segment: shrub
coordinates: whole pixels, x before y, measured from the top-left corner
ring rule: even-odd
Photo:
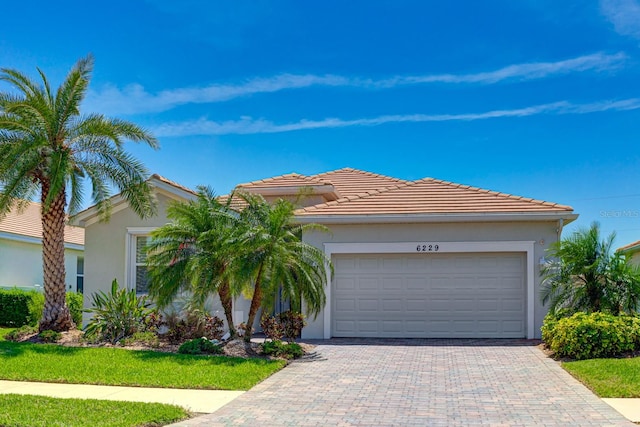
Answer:
[[[70,311],[72,319],[76,325],[80,328],[82,324],[83,304],[83,294],[75,292],[66,292],[66,303]],[[41,315],[37,318],[40,319]]]
[[[154,348],[160,347],[160,341],[158,337],[155,332],[151,331],[146,331],[144,332],[135,332],[132,336],[125,338],[120,341],[124,346],[129,346],[137,344],[142,344]]]
[[[280,340],[284,335],[284,327],[275,316],[271,316],[264,313],[261,318],[260,324],[262,329],[266,336],[272,340]]]
[[[30,308],[30,304],[34,294],[39,294],[35,291],[27,291],[15,289],[8,290],[0,290],[0,326],[19,327],[31,323]],[[36,322],[40,319],[37,317]]]
[[[306,326],[305,316],[301,313],[296,312],[288,310],[279,314],[279,320],[284,330],[284,335],[290,343],[300,336],[302,330],[304,326]]]
[[[282,357],[286,359],[295,359],[301,357],[304,353],[301,346],[299,344],[291,342],[289,343],[285,343],[276,339],[275,341],[265,341],[262,345],[262,349],[264,354],[271,355],[278,357]]]
[[[0,290],[0,326],[4,326],[19,327],[24,325],[37,326],[42,316],[45,299],[43,294],[34,290],[28,291],[16,289],[9,290]],[[71,292],[66,292],[66,301],[70,311],[73,320],[76,325],[81,325],[82,321],[83,298],[82,294]]]
[[[177,353],[194,355],[201,354],[222,354],[222,348],[217,341],[212,341],[204,337],[199,338],[187,341],[180,346]]]
[[[207,313],[195,310],[182,315],[176,313],[172,313],[165,316],[163,323],[169,328],[166,336],[169,341],[173,343],[178,343],[197,338],[204,337],[211,340],[220,340],[224,333],[224,323],[218,316],[212,316]]]
[[[92,295],[93,303],[93,308],[85,310],[95,315],[84,330],[89,339],[107,341],[114,343],[131,336],[136,332],[144,330],[144,323],[146,318],[152,311],[149,307],[149,303],[146,296],[137,296],[136,291],[119,288],[117,280],[113,279],[110,293],[106,294],[101,291]]]
[[[24,325],[6,334],[4,338],[9,341],[20,341],[26,337],[33,334],[37,333],[37,328],[29,325]]]
[[[62,338],[62,334],[59,332],[51,330],[44,330],[38,334],[38,336],[43,342],[48,343],[53,343],[57,342]]]
[[[617,356],[631,351],[640,350],[640,318],[636,316],[614,316],[610,314],[599,312],[588,314],[580,312],[568,317],[557,320],[545,318],[545,324],[542,329],[543,336],[546,343],[555,354],[560,357],[568,357],[580,360],[593,358]]]

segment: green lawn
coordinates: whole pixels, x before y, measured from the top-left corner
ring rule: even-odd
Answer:
[[[272,361],[261,359],[247,359],[216,356],[196,356],[148,351],[136,351],[114,348],[93,348],[67,347],[51,344],[18,343],[7,341],[0,341],[0,379],[9,380],[88,384],[118,385],[175,388],[238,390],[247,390],[285,366],[285,361]]]
[[[613,359],[593,359],[563,363],[562,366],[575,377],[582,382],[599,396],[605,398],[640,398],[640,356],[635,358]]]
[[[77,427],[120,426],[124,427],[143,426],[157,426],[169,424],[189,417],[188,413],[183,409],[177,406],[163,404],[113,401],[105,401],[89,399],[66,399],[29,395],[4,394],[0,396],[0,425],[9,427],[20,426],[45,427],[54,426]]]

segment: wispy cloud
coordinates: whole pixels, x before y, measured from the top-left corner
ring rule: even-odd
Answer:
[[[367,89],[386,89],[402,86],[436,83],[451,84],[493,84],[510,80],[524,81],[578,72],[593,71],[597,72],[619,68],[627,58],[626,54],[621,52],[613,54],[597,53],[555,62],[537,62],[514,64],[492,71],[469,74],[440,74],[405,76],[396,76],[386,79],[374,79],[334,75],[292,74],[282,74],[267,78],[254,78],[238,84],[215,84],[204,87],[170,89],[151,94],[141,84],[132,84],[122,88],[115,86],[107,86],[98,91],[90,91],[86,101],[88,109],[110,114],[134,114],[166,111],[181,105],[224,102],[233,99],[263,93],[267,93],[318,86],[331,87],[355,87]]]
[[[614,26],[615,31],[620,34],[638,39],[640,39],[640,3],[636,0],[601,0],[600,3],[602,12],[605,16]]]
[[[565,101],[539,105],[516,109],[496,110],[479,113],[451,114],[435,114],[387,115],[371,118],[348,120],[337,118],[329,118],[317,121],[304,119],[293,123],[277,124],[265,119],[254,119],[250,117],[243,117],[239,120],[218,122],[202,118],[198,120],[164,124],[151,129],[157,136],[166,137],[173,137],[199,135],[261,134],[268,133],[279,133],[303,130],[326,128],[337,128],[367,126],[376,126],[391,123],[410,123],[460,121],[474,121],[500,118],[523,117],[545,114],[584,114],[608,111],[620,111],[640,109],[640,97],[631,99],[580,104],[575,104]]]

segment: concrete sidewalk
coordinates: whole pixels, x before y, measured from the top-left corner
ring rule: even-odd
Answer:
[[[608,404],[624,416],[631,421],[636,423],[640,423],[640,398],[602,398],[603,401]]]
[[[65,384],[34,382],[6,381],[0,379],[0,394],[40,395],[45,396],[63,398],[97,399],[102,400],[125,401],[156,403],[175,404],[195,413],[212,413],[246,392],[242,391],[203,390],[183,389],[155,388],[110,386],[75,384]]]

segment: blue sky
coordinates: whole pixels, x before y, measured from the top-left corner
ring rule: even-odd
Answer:
[[[57,85],[77,59],[91,52],[96,57],[95,73],[83,111],[100,112],[134,121],[155,133],[162,144],[159,151],[133,145],[128,148],[153,171],[190,187],[208,183],[220,194],[229,191],[235,184],[291,172],[312,174],[348,166],[407,179],[430,177],[571,205],[580,216],[564,233],[598,220],[605,234],[617,230],[619,246],[640,238],[640,3],[636,0],[568,1],[527,0],[449,1],[326,1],[317,3],[293,1],[123,1],[98,2],[26,0],[4,4],[0,44],[0,65],[34,74],[40,66]]]

